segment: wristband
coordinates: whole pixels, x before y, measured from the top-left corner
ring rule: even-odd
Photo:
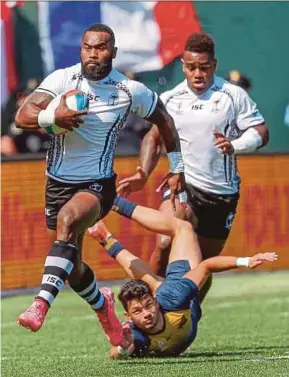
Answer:
[[[251,127],[251,128],[247,129],[240,138],[231,141],[231,143],[234,149],[234,153],[237,154],[247,153],[254,152],[257,148],[261,146],[263,142],[263,139],[255,128]]]
[[[184,165],[181,152],[171,152],[167,153],[167,157],[168,156],[170,172],[173,173],[179,173],[184,172]]]
[[[41,128],[45,128],[54,125],[55,119],[55,115],[54,110],[50,109],[45,109],[47,110],[41,110],[38,115],[38,123]]]
[[[249,265],[249,263],[250,257],[239,257],[238,259],[237,257],[237,261],[236,263],[238,267],[248,267]]]

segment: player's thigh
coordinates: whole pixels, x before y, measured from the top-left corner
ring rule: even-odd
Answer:
[[[85,231],[89,227],[93,225],[99,217],[101,212],[101,205],[99,197],[93,193],[86,191],[80,191],[75,194],[72,197],[61,209],[58,214],[57,219],[57,229],[59,230],[64,227],[71,227],[71,230],[75,231],[79,234]]]
[[[86,192],[92,194],[97,198],[91,200],[99,201],[100,205],[98,209],[98,216],[95,221],[100,219],[107,215],[111,208],[116,194],[116,174],[110,178],[97,180],[93,182],[84,182],[80,184],[73,184],[60,182],[48,177],[46,186],[45,197],[45,211],[47,228],[53,230],[57,230],[58,217],[59,213],[68,202],[79,192]],[[74,212],[66,214],[72,216]],[[65,215],[63,211],[61,215]],[[80,208],[83,209],[82,205]]]
[[[176,210],[174,211],[172,207],[171,202],[169,199],[165,199],[160,205],[159,210],[165,214],[171,217],[175,217],[180,219],[189,221],[193,226],[194,227],[196,219],[192,210],[190,206],[184,206],[184,205],[180,203],[178,199],[177,198],[175,202],[176,204]],[[171,246],[171,237],[159,234],[157,236],[157,247],[163,249],[165,249]]]
[[[191,300],[198,294],[198,288],[194,282],[183,277],[191,270],[190,263],[186,260],[180,260],[172,262],[168,265],[165,279],[157,289],[156,294],[158,301],[165,310],[174,310],[189,309]]]

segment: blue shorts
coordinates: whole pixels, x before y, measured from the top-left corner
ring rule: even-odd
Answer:
[[[199,301],[199,290],[196,284],[192,280],[182,277],[191,270],[188,260],[179,260],[171,263],[167,266],[166,277],[164,281],[157,290],[156,295],[157,300],[161,307],[167,312],[182,310],[191,309],[192,331],[188,344],[192,343],[197,333],[197,325],[202,315],[202,313]]]
[[[195,305],[199,307],[199,290],[196,284],[192,280],[182,277],[191,270],[188,260],[179,260],[171,263],[167,266],[166,277],[164,281],[157,290],[156,295],[157,299],[159,303],[165,311],[171,311],[188,309]]]

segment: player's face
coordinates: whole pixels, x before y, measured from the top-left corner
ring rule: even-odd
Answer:
[[[207,90],[210,86],[212,84],[213,78],[217,63],[217,59],[212,59],[208,53],[202,53],[187,51],[185,51],[183,57],[182,61],[183,67],[183,71],[187,79],[188,85],[192,90],[198,94],[203,92]]]
[[[116,57],[117,49],[114,45],[111,35],[105,32],[100,32],[88,31],[84,36],[82,40],[81,49],[81,55],[82,73],[85,78],[93,81],[97,81],[102,79],[108,75],[112,68],[112,60]]]
[[[149,331],[153,330],[156,325],[157,325],[160,318],[161,314],[159,307],[157,303],[153,297],[149,295],[145,295],[144,297],[139,300],[135,299],[131,300],[128,304],[128,316],[131,321],[139,328],[144,331]]]

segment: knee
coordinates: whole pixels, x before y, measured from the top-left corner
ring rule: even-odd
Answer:
[[[190,233],[194,235],[196,235],[194,230],[193,227],[190,222],[176,218],[175,219],[174,217],[173,222],[174,235],[185,233]]]
[[[57,219],[57,233],[68,234],[66,235],[73,233],[74,226],[76,222],[76,218],[73,212],[69,209],[62,208],[58,214]]]
[[[163,235],[159,235],[157,239],[157,247],[161,253],[165,251],[171,247],[171,243],[172,241],[170,237],[168,236]]]

